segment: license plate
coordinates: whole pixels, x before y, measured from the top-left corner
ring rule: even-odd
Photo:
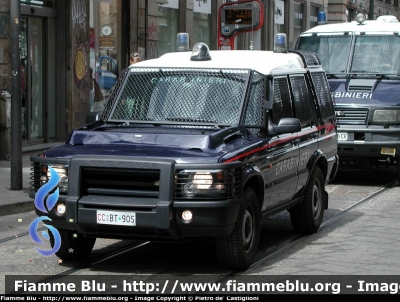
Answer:
[[[117,225],[132,226],[136,226],[136,213],[134,212],[129,212],[111,211],[107,211],[97,210],[97,223],[100,224]]]
[[[337,134],[338,136],[338,140],[347,140],[348,138],[348,134],[346,133],[339,133]]]
[[[396,149],[394,148],[387,148],[383,147],[385,148],[381,148],[381,154],[384,155],[388,155],[395,156],[396,152]]]

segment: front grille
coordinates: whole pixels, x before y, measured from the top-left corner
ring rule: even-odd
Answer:
[[[140,197],[148,197],[157,198],[159,197],[160,175],[160,170],[154,170],[124,169],[89,167],[82,167],[81,178],[81,195],[110,195],[117,196]]]
[[[362,108],[337,108],[335,109],[337,120],[338,120],[338,124],[347,125],[365,125],[367,120],[368,113],[368,109]]]

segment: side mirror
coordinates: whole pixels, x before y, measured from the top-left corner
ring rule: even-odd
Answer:
[[[100,115],[102,115],[98,112],[91,112],[87,114],[85,119],[85,123],[88,124],[95,122],[99,120],[100,120]]]
[[[278,134],[292,133],[301,131],[301,126],[300,121],[296,118],[281,118],[277,126],[272,126],[275,133],[275,134],[280,135]]]

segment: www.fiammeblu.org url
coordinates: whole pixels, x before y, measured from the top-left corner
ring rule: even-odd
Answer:
[[[191,283],[175,281],[170,292],[168,292],[168,287],[169,280],[166,280],[161,288],[160,283],[149,283],[141,281],[134,281],[129,283],[124,280],[122,287],[122,291],[127,292],[154,294],[173,294],[177,292],[184,293],[200,292],[203,293],[252,293],[254,294],[288,292],[301,293],[325,293],[340,294],[342,284],[337,282],[314,283],[302,282],[298,280],[292,281],[288,280],[276,283],[270,282],[238,282],[235,280],[229,280],[224,283]],[[368,282],[360,280],[354,288],[351,284],[344,285],[346,289],[353,289],[358,292],[381,293],[397,294],[400,290],[400,283]]]
[[[345,289],[360,293],[378,293],[397,294],[400,288],[397,282],[390,283],[380,282],[367,282],[362,280],[358,280],[356,285],[346,284],[342,284],[338,282],[326,282],[314,283],[304,282],[297,280],[287,280],[280,282],[239,282],[235,280],[228,280],[223,283],[204,283],[172,281],[166,280],[160,283],[139,281],[128,282],[124,280],[118,285],[108,284],[101,282],[81,280],[80,284],[72,283],[29,283],[25,281],[15,281],[15,286],[14,290],[17,292],[21,291],[34,293],[49,292],[68,294],[80,292],[81,293],[98,293],[107,292],[111,289],[117,289],[120,293],[133,294],[167,294],[210,293],[223,293],[252,294],[275,293],[285,292],[292,293],[316,293],[337,294],[341,293],[341,285]]]

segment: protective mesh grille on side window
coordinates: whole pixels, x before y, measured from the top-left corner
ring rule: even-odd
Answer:
[[[309,93],[304,76],[303,74],[298,76],[291,76],[290,79],[291,84],[293,93],[295,109],[295,115],[300,121],[303,126],[311,124],[312,117],[312,113],[311,102]]]
[[[331,91],[329,87],[329,85],[325,76],[323,73],[311,73],[312,80],[314,85],[316,89],[318,102],[320,107],[321,114],[323,118],[329,117],[334,115],[334,110],[333,103],[331,97]]]
[[[127,75],[122,88],[116,100],[108,107],[110,120],[173,122],[210,123],[231,125],[239,122],[241,108],[249,78],[250,70],[175,68],[145,68],[133,67]],[[261,98],[262,93],[252,93]],[[254,81],[260,81],[259,77],[254,77]],[[260,119],[259,117],[255,117],[252,122]],[[257,100],[261,105],[263,101]],[[264,89],[262,84],[259,89]]]

